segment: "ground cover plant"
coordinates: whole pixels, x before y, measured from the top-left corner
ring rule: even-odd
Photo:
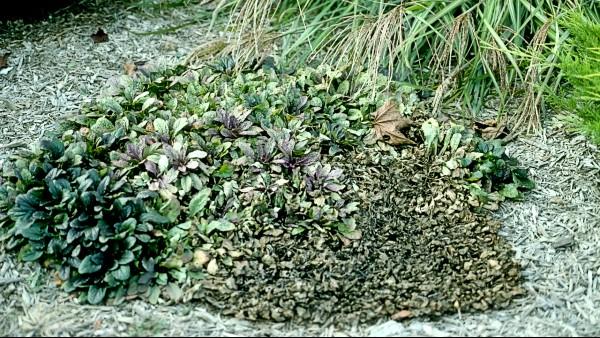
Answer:
[[[391,84],[382,76],[376,89],[364,86],[369,74],[323,66],[282,74],[276,66],[237,72],[230,57],[193,69],[181,66],[136,79],[124,76],[112,92],[76,117],[61,123],[53,138],[45,139],[3,164],[0,192],[0,223],[3,248],[17,252],[22,260],[40,262],[57,272],[57,282],[68,292],[78,292],[83,302],[115,304],[131,298],[144,298],[153,303],[198,300],[229,314],[250,319],[317,321],[346,318],[367,321],[390,315],[401,318],[504,306],[521,293],[518,265],[512,261],[512,250],[496,234],[498,226],[484,211],[506,198],[517,199],[533,184],[496,140],[488,140],[467,128],[429,118],[419,108],[418,96],[395,81]]]

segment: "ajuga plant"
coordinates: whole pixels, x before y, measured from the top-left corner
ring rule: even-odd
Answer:
[[[54,134],[4,163],[0,182],[0,232],[4,248],[17,251],[24,261],[41,261],[57,268],[65,291],[81,290],[87,302],[118,301],[127,295],[146,297],[155,302],[164,286],[176,297],[179,293],[176,285],[205,271],[189,255],[196,247],[211,245],[232,236],[257,236],[263,232],[277,229],[300,235],[307,230],[316,228],[330,232],[332,236],[360,237],[352,221],[358,205],[345,197],[344,175],[340,170],[322,162],[322,158],[360,144],[364,138],[372,136],[370,114],[383,101],[382,96],[370,98],[363,92],[350,91],[365,77],[349,77],[347,73],[326,68],[300,70],[291,76],[281,77],[271,69],[232,74],[232,59],[223,59],[196,70],[176,67],[143,79],[122,78],[113,95],[100,98],[95,105],[86,107],[81,115],[62,123]]]
[[[0,242],[5,249],[17,252],[21,260],[41,262],[57,269],[65,291],[81,291],[81,298],[90,303],[119,302],[126,298],[141,297],[155,303],[161,296],[176,301],[187,298],[181,286],[216,270],[217,264],[232,265],[232,259],[253,253],[239,249],[234,256],[223,256],[213,251],[225,244],[232,246],[275,232],[305,237],[315,230],[334,239],[356,240],[362,237],[354,218],[359,209],[352,188],[346,183],[344,172],[328,161],[328,157],[359,147],[385,142],[418,145],[395,129],[399,125],[407,125],[392,107],[403,107],[403,112],[409,115],[416,97],[397,83],[391,83],[393,95],[383,89],[391,86],[382,76],[372,96],[372,89],[364,86],[367,74],[323,66],[298,70],[288,75],[282,75],[268,67],[255,71],[230,72],[235,66],[229,58],[195,69],[176,67],[136,79],[123,76],[118,85],[77,116],[61,123],[54,134],[3,163],[0,179]],[[501,148],[479,145],[481,156],[463,166],[476,170],[473,175],[480,181],[508,183],[516,177],[505,164]]]
[[[522,199],[524,191],[533,189],[535,185],[533,181],[528,178],[527,170],[521,167],[515,159],[507,156],[501,140],[497,139],[486,139],[461,125],[457,125],[451,122],[441,125],[434,119],[429,119],[423,123],[421,128],[424,136],[424,145],[427,151],[433,158],[432,165],[441,166],[441,175],[461,178],[468,187],[471,193],[471,204],[476,207],[497,208],[499,202],[505,199],[516,200]]]

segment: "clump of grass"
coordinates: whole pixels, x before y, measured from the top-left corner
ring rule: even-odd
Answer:
[[[600,143],[600,21],[597,17],[587,16],[580,12],[573,12],[563,18],[562,23],[570,35],[559,61],[559,67],[568,84],[566,96],[554,97],[553,101],[558,108],[575,112],[578,118],[571,118],[567,120],[571,126],[590,137],[595,142]]]
[[[258,1],[222,0],[236,10],[231,11],[230,27],[239,33],[237,40],[238,50],[248,53],[264,46],[263,32],[276,32],[279,39],[282,60],[294,65],[302,65],[312,62],[352,65],[352,69],[367,69],[374,81],[382,73],[390,80],[408,81],[437,90],[434,110],[438,110],[446,100],[460,100],[466,108],[474,114],[483,108],[486,97],[491,94],[499,95],[501,110],[508,99],[523,94],[523,84],[528,101],[524,109],[527,113],[520,123],[528,130],[538,129],[540,94],[538,83],[556,79],[548,75],[553,68],[543,68],[544,63],[537,60],[532,61],[532,54],[547,47],[557,46],[561,37],[558,26],[549,24],[559,13],[572,8],[584,8],[586,12],[595,13],[599,11],[593,1],[511,0],[507,1],[493,0],[486,1],[464,0],[451,1],[393,0],[384,2],[373,0],[320,1],[312,0],[282,0]],[[254,48],[241,48],[242,36],[253,36]]]

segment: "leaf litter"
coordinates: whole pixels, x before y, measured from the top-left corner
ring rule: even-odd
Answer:
[[[429,164],[422,148],[404,149],[401,158],[383,157],[379,152],[346,154],[333,160],[349,174],[349,184],[354,185],[364,211],[357,221],[363,238],[343,245],[336,239],[314,233],[300,238],[285,234],[260,239],[253,246],[255,258],[225,269],[201,282],[203,287],[194,294],[193,299],[208,300],[215,310],[241,319],[308,322],[347,327],[357,323],[371,323],[382,317],[403,319],[424,315],[435,317],[448,313],[503,308],[515,297],[525,293],[520,286],[520,267],[513,259],[510,245],[497,235],[500,224],[489,216],[471,211],[468,202],[469,192],[459,180],[441,177],[441,172],[427,172]]]

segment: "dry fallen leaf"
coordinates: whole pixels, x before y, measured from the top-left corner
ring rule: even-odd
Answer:
[[[147,131],[151,133],[155,131],[155,128],[152,122],[148,122],[148,123],[145,128],[146,130]]]
[[[147,76],[148,75],[153,72],[155,67],[151,64],[146,61],[136,61],[134,62],[128,62],[123,65],[125,72],[128,76],[135,77],[140,73]]]
[[[54,275],[54,282],[55,286],[60,287],[61,287],[64,281],[61,279],[58,272],[57,271]]]
[[[91,35],[91,37],[94,43],[98,43],[107,42],[108,40],[108,34],[104,32],[100,27],[97,32]]]
[[[198,268],[203,266],[210,261],[210,257],[211,258],[209,254],[203,250],[196,250],[194,253],[193,258],[193,262],[194,266],[198,267]]]
[[[207,272],[212,275],[215,275],[218,271],[218,265],[216,259],[212,259],[208,264],[207,268]]]
[[[125,74],[129,76],[134,76],[137,66],[133,63],[126,63],[123,65],[125,72]]]
[[[507,136],[506,127],[503,123],[498,123],[497,119],[487,119],[489,120],[479,121],[474,123],[473,129],[481,133],[482,137],[487,140],[498,138],[500,136]]]
[[[409,119],[402,117],[396,106],[392,100],[388,100],[385,104],[376,111],[374,117],[374,130],[376,139],[381,140],[393,145],[408,144],[415,144],[415,142],[407,138],[400,130],[408,128],[412,124]]]

